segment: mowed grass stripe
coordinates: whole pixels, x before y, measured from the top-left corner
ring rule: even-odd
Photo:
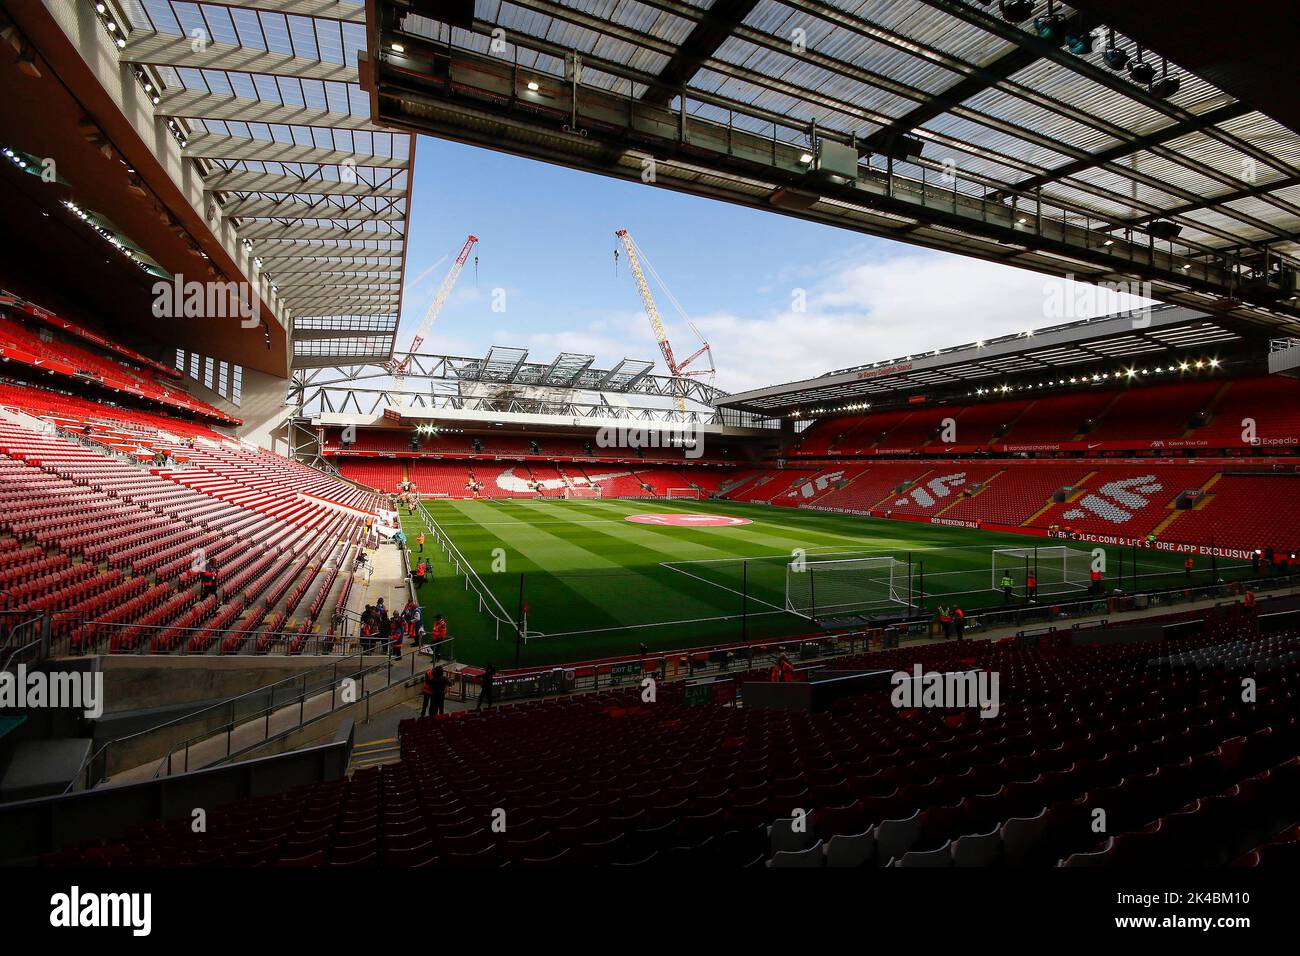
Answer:
[[[788,553],[787,543],[798,542],[801,547],[820,546],[862,548],[870,546],[862,528],[853,524],[811,520],[785,521],[787,509],[738,504],[710,500],[686,503],[657,502],[652,511],[656,513],[719,514],[750,518],[755,524],[746,527],[754,529],[755,541],[766,537],[775,539],[774,550],[783,553]],[[798,518],[804,517],[799,515],[789,515]],[[713,530],[728,530],[724,527]],[[782,520],[777,520],[778,512]]]
[[[526,522],[512,515],[496,525],[500,533],[479,527],[474,534],[473,557],[457,542],[463,554],[512,616],[518,613],[519,597],[519,574],[525,574],[524,602],[530,605],[529,629],[539,629],[549,619],[556,618],[556,608],[565,608],[564,618],[588,620],[591,627],[617,626],[622,622],[609,609],[590,600],[561,581],[550,569],[555,566],[552,555],[566,554],[571,561],[579,549],[569,547],[563,539],[529,526]],[[473,502],[454,502],[453,507],[463,515],[472,519],[476,513],[493,506]],[[495,572],[493,550],[500,547],[506,555],[506,572]],[[568,629],[570,624],[549,624],[551,629]],[[610,568],[618,567],[614,562],[605,561]]]
[[[687,540],[681,535],[664,536],[655,532],[670,530],[659,526],[635,524],[625,520],[627,514],[639,513],[634,511],[623,511],[603,505],[599,505],[610,516],[606,522],[583,521],[569,525],[585,534],[600,535],[620,544],[646,549],[657,554],[705,559],[731,556],[732,552],[710,544]],[[543,505],[530,502],[530,508],[549,517],[554,517],[555,512],[570,507],[569,505]],[[658,563],[654,555],[646,555],[641,564]]]
[[[797,539],[761,534],[762,521],[749,525],[708,528],[691,526],[641,525],[624,522],[627,514],[647,513],[640,502],[583,502],[583,508],[600,508],[613,515],[612,523],[599,525],[584,521],[575,533],[594,543],[594,537],[602,533],[612,536],[614,548],[621,548],[624,540],[641,542],[648,533],[666,559],[660,567],[646,570],[657,579],[664,577],[673,588],[699,594],[717,608],[719,614],[737,614],[746,605],[751,612],[778,610],[784,607],[786,565],[795,547],[816,547],[805,535]],[[708,548],[709,556],[693,557],[687,547],[689,539],[706,533],[717,545]],[[551,507],[565,508],[569,504],[558,504]],[[744,598],[746,591],[750,599],[747,605]],[[671,513],[691,513],[679,509]],[[748,572],[741,566],[749,562]]]
[[[579,569],[570,569],[559,577],[575,587],[592,588],[594,593],[604,594],[621,609],[620,616],[630,623],[695,619],[734,612],[733,602],[715,588],[672,573],[663,568],[659,558],[669,559],[682,549],[657,551],[665,545],[657,536],[645,537],[635,533],[641,529],[616,517],[613,521],[596,523],[585,521],[572,524],[567,539],[595,553],[615,557],[622,572],[616,574],[597,569],[586,575]],[[527,508],[547,521],[546,505],[537,506],[530,502]],[[713,549],[707,548],[698,553],[711,558],[719,553]],[[551,505],[562,508],[568,505]]]
[[[493,534],[507,550],[507,567],[525,572],[526,601],[531,605],[529,628],[550,631],[642,624],[672,619],[673,613],[686,619],[715,616],[719,610],[704,588],[672,580],[656,563],[638,568],[636,560],[642,550],[621,541],[615,551],[608,550],[609,537],[593,531],[591,525],[570,525],[564,537],[528,523],[527,514],[515,513],[496,525]],[[518,568],[510,559],[513,550],[536,569]],[[585,619],[577,604],[600,609],[601,613]],[[458,506],[465,515],[473,515],[472,508]],[[508,517],[497,511],[498,520]]]
[[[717,576],[683,574],[669,566],[682,561],[718,562],[735,567],[753,552],[754,548],[722,538],[717,540],[733,545],[730,549],[689,541],[688,536],[704,529],[632,524],[625,521],[621,512],[615,511],[608,522],[583,521],[574,525],[574,533],[593,547],[600,546],[599,538],[606,538],[604,547],[612,553],[628,555],[626,566],[638,570],[657,585],[702,602],[695,616],[702,616],[706,607],[713,616],[739,614],[742,595],[732,586],[739,582],[717,580]],[[689,606],[675,603],[672,610],[660,616],[659,620],[680,619],[689,612]],[[737,526],[727,530],[743,534],[752,526]],[[640,602],[645,596],[637,592],[636,599]]]
[[[835,547],[848,551],[869,549],[875,546],[856,529],[846,528],[843,532],[788,525],[771,520],[769,515],[750,511],[713,507],[718,503],[710,501],[684,506],[655,501],[653,509],[640,506],[628,509],[627,514],[649,513],[722,514],[751,518],[753,524],[743,526],[691,527],[678,528],[673,526],[653,525],[642,526],[669,533],[687,531],[725,540],[729,537],[734,543],[725,549],[733,556],[750,557],[769,555],[790,555],[795,548]]]

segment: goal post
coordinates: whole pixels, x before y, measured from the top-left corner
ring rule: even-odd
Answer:
[[[1030,574],[1036,579],[1038,591],[1045,593],[1059,593],[1089,587],[1092,556],[1090,552],[1064,546],[1047,546],[1034,548],[994,549],[991,554],[991,590],[1003,590],[1003,576],[1010,576],[1014,588],[1023,590]]]
[[[891,556],[792,561],[786,565],[785,607],[787,611],[810,620],[841,615],[848,615],[893,604],[907,606],[908,600],[907,564]]]
[[[668,488],[665,495],[669,499],[692,499],[699,500],[701,496],[699,489],[692,487],[686,488]]]
[[[588,485],[586,486],[565,486],[563,493],[563,498],[568,499],[598,499],[602,497],[601,489],[599,485]]]

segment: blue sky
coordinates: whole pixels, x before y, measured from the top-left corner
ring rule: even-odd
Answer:
[[[719,386],[732,391],[819,374],[830,370],[1064,321],[1047,303],[1063,300],[1048,293],[1058,281],[1020,270],[884,240],[765,212],[421,136],[417,147],[400,348],[405,348],[467,234],[479,236],[477,284],[472,258],[425,344],[424,351],[480,356],[492,345],[527,347],[533,360],[549,361],[561,350],[595,354],[602,365],[627,357],[661,360],[621,250],[617,276],[614,269],[615,229],[626,226],[684,309],[713,344]],[[679,357],[694,352],[698,342],[653,280],[651,285]],[[1094,315],[1114,309],[1117,300],[1082,286],[1068,301]]]

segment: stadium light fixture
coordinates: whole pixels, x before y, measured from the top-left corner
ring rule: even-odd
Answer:
[[[404,46],[399,43],[393,43],[391,47],[392,51],[401,54],[405,52]]]
[[[1039,38],[1056,46],[1060,46],[1065,39],[1066,34],[1064,18],[1056,13],[1054,0],[1048,0],[1048,12],[1034,19],[1034,28]]]
[[[1144,85],[1149,85],[1155,77],[1155,68],[1143,59],[1143,52],[1140,45],[1137,49],[1137,60],[1130,64],[1129,73],[1134,82]]]
[[[814,159],[813,155],[808,152],[804,152],[799,156],[799,161],[804,164],[807,165],[812,163]]]
[[[535,81],[529,81],[527,84],[527,89],[532,92],[536,92],[540,90],[540,85]]]
[[[1150,90],[1153,96],[1163,99],[1169,98],[1179,91],[1181,83],[1178,77],[1169,75],[1168,61],[1165,57],[1162,61],[1162,70],[1160,79],[1151,84]]]
[[[1065,48],[1073,54],[1083,56],[1093,52],[1095,39],[1090,29],[1076,33],[1067,27],[1065,39]]]
[[[1103,53],[1103,60],[1110,69],[1117,71],[1123,70],[1128,63],[1129,55],[1123,48],[1116,46],[1114,29],[1109,27],[1107,45]]]
[[[1034,7],[1034,0],[1000,0],[999,7],[1003,19],[1009,22],[1016,23],[1022,22],[1032,14]]]

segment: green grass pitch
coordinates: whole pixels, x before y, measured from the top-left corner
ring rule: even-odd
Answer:
[[[458,660],[481,664],[535,666],[635,653],[642,642],[654,652],[814,633],[819,626],[785,610],[786,566],[800,548],[810,561],[885,554],[905,563],[911,555],[916,591],[923,565],[926,608],[957,602],[968,611],[1002,604],[1002,594],[991,589],[991,550],[1006,548],[1047,548],[1063,542],[943,526],[720,501],[518,499],[509,501],[429,501],[424,505],[498,601],[505,618],[515,621],[522,601],[528,605],[527,628],[532,637],[518,648],[511,625],[497,625],[429,536],[423,553],[433,560],[434,578],[420,591],[427,622],[438,612],[446,617]],[[681,527],[631,523],[627,516],[649,513],[692,513],[746,517],[751,524],[713,527]],[[1174,585],[1183,580],[1181,555],[1141,551],[1138,566],[1142,586]],[[1127,578],[1132,572],[1128,549],[1107,548],[1107,580],[1114,580],[1124,550]],[[418,558],[415,540],[424,523],[418,514],[402,518],[415,564]],[[1210,584],[1208,559],[1197,559],[1196,584]],[[899,569],[894,583],[899,595],[906,599],[907,575]],[[1241,569],[1219,562],[1219,575],[1228,578]],[[1073,544],[1077,550],[1090,551],[1093,545]]]

